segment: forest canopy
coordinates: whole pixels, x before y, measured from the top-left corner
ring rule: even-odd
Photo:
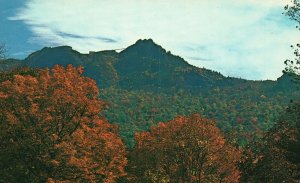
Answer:
[[[64,181],[80,182],[84,181],[95,182],[113,182],[117,177],[125,175],[124,168],[127,162],[125,155],[125,147],[117,133],[117,128],[98,116],[104,103],[98,98],[99,92],[95,82],[91,79],[82,76],[83,70],[81,67],[77,68],[69,65],[65,68],[56,65],[52,70],[44,69],[38,71],[37,75],[24,75],[16,74],[9,80],[2,81],[0,84],[0,134],[1,146],[0,159],[1,163],[0,174],[0,181],[9,182],[18,182],[23,181],[27,182]]]

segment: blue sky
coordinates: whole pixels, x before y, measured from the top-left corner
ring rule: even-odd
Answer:
[[[28,38],[34,36],[34,33],[30,31],[29,27],[23,22],[21,21],[13,21],[9,20],[9,17],[14,16],[18,10],[20,8],[24,7],[26,1],[22,0],[0,0],[0,43],[5,43],[7,47],[9,57],[19,58],[23,58],[29,54],[29,53],[42,47],[41,45],[32,44],[28,42]]]
[[[132,44],[139,39],[151,38],[156,42],[174,54],[179,55],[193,65],[218,71],[227,76],[231,76],[257,80],[266,79],[275,79],[279,77],[284,66],[283,61],[288,58],[294,58],[290,45],[300,42],[299,31],[295,28],[296,24],[283,15],[283,7],[290,1],[279,0],[194,0],[86,0],[0,0],[0,19],[1,23],[0,32],[0,42],[5,42],[9,50],[9,57],[23,58],[33,51],[48,46],[70,45],[75,49],[83,53],[102,50],[124,48]]]

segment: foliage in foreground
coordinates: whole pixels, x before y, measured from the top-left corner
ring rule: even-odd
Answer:
[[[65,69],[59,66],[55,66],[51,71],[47,70],[41,70],[38,75],[22,75],[16,74],[10,79],[0,83],[0,156],[0,182],[51,182],[56,181],[87,182],[114,182],[115,179],[126,174],[123,169],[127,162],[125,155],[125,147],[117,133],[117,128],[98,116],[104,103],[98,98],[99,92],[95,82],[91,79],[82,76],[82,68],[75,68],[70,65]]]
[[[130,182],[238,182],[240,173],[236,165],[239,161],[240,157],[240,150],[226,142],[221,133],[213,121],[203,118],[198,115],[194,115],[186,117],[179,117],[167,123],[160,123],[155,127],[151,127],[149,132],[136,133],[136,146],[130,154],[130,158],[131,162],[129,166],[127,180]]]

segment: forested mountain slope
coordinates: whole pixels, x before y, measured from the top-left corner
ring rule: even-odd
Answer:
[[[296,87],[291,83],[289,75],[284,75],[276,81],[252,81],[235,78],[225,77],[219,73],[203,68],[198,68],[187,63],[183,58],[173,55],[149,39],[147,40],[138,40],[135,44],[130,46],[119,53],[113,50],[94,52],[87,54],[82,54],[67,46],[46,48],[33,53],[23,60],[8,60],[0,62],[0,70],[9,70],[18,67],[28,66],[35,68],[52,67],[56,64],[65,66],[69,64],[76,66],[82,65],[85,70],[85,75],[95,79],[101,91],[101,96],[107,103],[107,108],[101,113],[110,121],[120,125],[121,134],[129,144],[133,143],[132,139],[134,131],[146,130],[152,125],[160,121],[168,121],[179,115],[186,115],[194,113],[199,113],[207,117],[215,119],[223,131],[235,134],[238,138],[240,143],[244,143],[246,139],[267,129],[272,126],[275,120],[285,108],[291,98],[299,97]]]

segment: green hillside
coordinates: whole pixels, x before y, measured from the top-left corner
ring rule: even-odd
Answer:
[[[276,81],[252,81],[241,79],[225,77],[219,73],[203,68],[198,68],[187,63],[183,58],[173,55],[149,39],[147,40],[138,40],[135,44],[130,46],[119,53],[113,50],[94,52],[87,54],[82,54],[67,46],[51,48],[45,48],[30,55],[23,61],[12,60],[2,61],[0,65],[0,70],[9,70],[18,67],[28,66],[35,68],[52,67],[57,64],[65,66],[69,64],[77,66],[82,65],[85,69],[85,75],[95,79],[101,91],[101,96],[107,103],[107,107],[102,114],[111,122],[120,125],[120,133],[129,146],[133,146],[133,132],[145,130],[161,121],[168,121],[179,115],[199,113],[206,117],[215,119],[220,128],[229,135],[233,135],[241,145],[254,136],[259,134],[272,126],[275,120],[287,106],[291,98],[299,98],[299,94],[291,82],[289,76],[284,75]]]

